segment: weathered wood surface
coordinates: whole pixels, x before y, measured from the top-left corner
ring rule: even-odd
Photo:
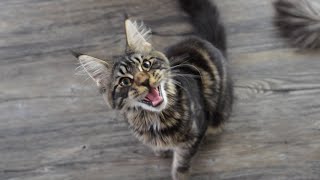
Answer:
[[[93,83],[83,77],[75,76],[76,60],[69,54],[68,49],[76,49],[101,57],[109,57],[121,53],[125,43],[122,26],[123,12],[144,20],[157,34],[152,37],[156,48],[161,49],[179,40],[191,32],[186,17],[177,8],[174,0],[54,0],[2,0],[0,4],[0,144],[0,179],[23,180],[58,180],[77,179],[99,180],[105,179],[116,180],[169,179],[171,159],[162,159],[155,157],[151,151],[136,140],[127,129],[126,123],[115,113],[106,108]],[[232,117],[225,127],[224,134],[208,137],[193,164],[193,179],[203,180],[210,179],[320,179],[320,53],[302,53],[288,47],[277,35],[272,23],[272,0],[216,0],[220,8],[228,30],[229,55],[235,81],[237,99]]]

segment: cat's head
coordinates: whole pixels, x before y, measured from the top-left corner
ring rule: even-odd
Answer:
[[[160,112],[165,108],[168,102],[167,94],[166,92],[167,84],[170,78],[170,68],[168,59],[164,54],[154,49],[151,44],[147,41],[151,31],[138,23],[127,19],[125,22],[125,26],[127,46],[124,55],[112,60],[103,60],[82,54],[75,54],[79,60],[82,68],[96,83],[100,89],[107,104],[112,108],[125,110],[127,108],[142,108],[149,111]]]

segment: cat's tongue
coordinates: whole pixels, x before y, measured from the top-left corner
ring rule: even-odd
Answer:
[[[159,92],[157,88],[151,88],[149,92],[145,98],[149,100],[152,104],[153,107],[154,105],[154,107],[159,105],[163,100],[163,98],[161,97]]]

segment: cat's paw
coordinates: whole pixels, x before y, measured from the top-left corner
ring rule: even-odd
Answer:
[[[174,168],[172,172],[172,179],[175,180],[188,180],[189,178],[189,167],[176,167],[178,168]]]

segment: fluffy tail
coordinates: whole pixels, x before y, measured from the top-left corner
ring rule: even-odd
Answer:
[[[218,10],[216,6],[212,1],[208,0],[179,0],[180,5],[183,10],[190,16],[191,22],[193,25],[199,36],[207,40],[220,50],[225,54],[226,54],[226,36],[225,29],[220,19],[219,11]]]
[[[283,36],[289,39],[292,44],[297,47],[304,49],[313,49],[320,48],[320,3],[315,0],[277,0],[274,4],[276,11],[275,24],[279,29],[282,35]]]

